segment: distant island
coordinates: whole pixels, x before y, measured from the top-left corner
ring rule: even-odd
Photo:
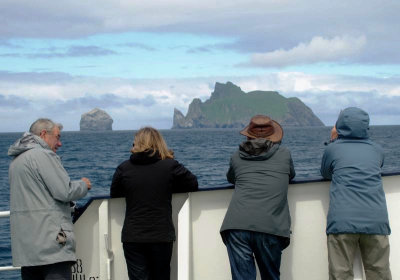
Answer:
[[[80,131],[108,131],[112,130],[112,126],[113,120],[105,111],[98,108],[94,108],[94,109],[86,113],[82,114],[80,122]]]
[[[173,125],[172,129],[203,128],[242,128],[247,125],[251,117],[257,114],[267,115],[278,122],[283,126],[324,126],[324,123],[297,97],[285,98],[275,91],[254,91],[246,93],[239,87],[230,82],[224,84],[216,82],[214,91],[209,99],[204,102],[197,98],[194,99],[189,106],[187,115],[185,117],[176,107],[174,110]]]

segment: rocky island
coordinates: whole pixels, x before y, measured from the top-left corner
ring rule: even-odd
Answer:
[[[251,117],[258,114],[267,115],[284,126],[324,126],[323,122],[299,99],[295,97],[289,98],[285,98],[275,91],[254,91],[246,93],[239,87],[230,82],[223,84],[217,82],[210,98],[204,102],[197,98],[193,99],[188,109],[186,117],[176,107],[174,110],[173,125],[172,129],[199,128],[242,128],[247,125]]]
[[[106,112],[98,108],[96,108],[86,113],[82,114],[80,122],[80,131],[108,131],[112,130],[112,126],[113,120]]]

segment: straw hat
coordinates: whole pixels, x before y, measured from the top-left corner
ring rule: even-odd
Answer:
[[[261,115],[256,115],[251,118],[250,123],[239,133],[250,138],[262,138],[267,139],[273,142],[280,142],[283,136],[283,130],[279,123],[271,119],[267,116]]]

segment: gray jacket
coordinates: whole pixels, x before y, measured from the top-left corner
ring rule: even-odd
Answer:
[[[336,129],[338,133],[338,139],[327,146],[322,159],[321,168],[322,177],[332,180],[330,187],[330,200],[326,232],[329,234],[354,233],[388,235],[390,231],[385,195],[382,184],[381,175],[381,168],[384,162],[384,156],[382,148],[368,138],[369,120],[368,114],[360,109],[352,107],[342,111],[336,123]]]
[[[290,229],[291,221],[287,198],[289,180],[295,176],[295,173],[290,151],[279,144],[273,144],[267,140],[261,139],[255,139],[241,143],[239,151],[235,152],[231,158],[229,170],[227,174],[227,178],[229,182],[235,184],[235,190],[221,228],[221,232],[232,229],[253,231],[266,233],[286,237],[290,237]]]
[[[25,133],[22,138],[18,140],[9,148],[8,155],[14,157],[9,169],[11,224],[11,239],[13,266],[32,266],[43,265],[67,261],[75,261],[75,244],[71,216],[70,201],[84,197],[88,191],[86,185],[82,180],[76,181],[71,181],[59,158],[41,138],[30,133]]]

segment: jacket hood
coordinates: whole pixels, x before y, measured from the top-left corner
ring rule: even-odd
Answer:
[[[28,132],[25,132],[23,136],[14,143],[14,144],[9,147],[8,154],[10,156],[16,157],[17,156],[28,150],[39,147],[47,149],[51,150],[50,149],[50,148],[46,142],[40,138],[40,137]]]
[[[369,122],[369,115],[364,111],[358,108],[354,107],[350,107],[343,110],[340,114],[336,123],[336,128],[339,138],[352,138],[363,139],[368,138]]]
[[[139,164],[143,165],[150,164],[154,163],[160,160],[161,160],[157,151],[153,156],[152,153],[153,155],[153,150],[144,151],[144,152],[132,153],[132,155],[130,157],[130,161],[134,164]]]
[[[271,141],[266,139],[260,138],[254,138],[256,139],[247,140],[240,144],[239,149],[239,154],[240,158],[247,160],[265,160],[269,158],[275,153],[279,146],[279,144],[271,142]]]

